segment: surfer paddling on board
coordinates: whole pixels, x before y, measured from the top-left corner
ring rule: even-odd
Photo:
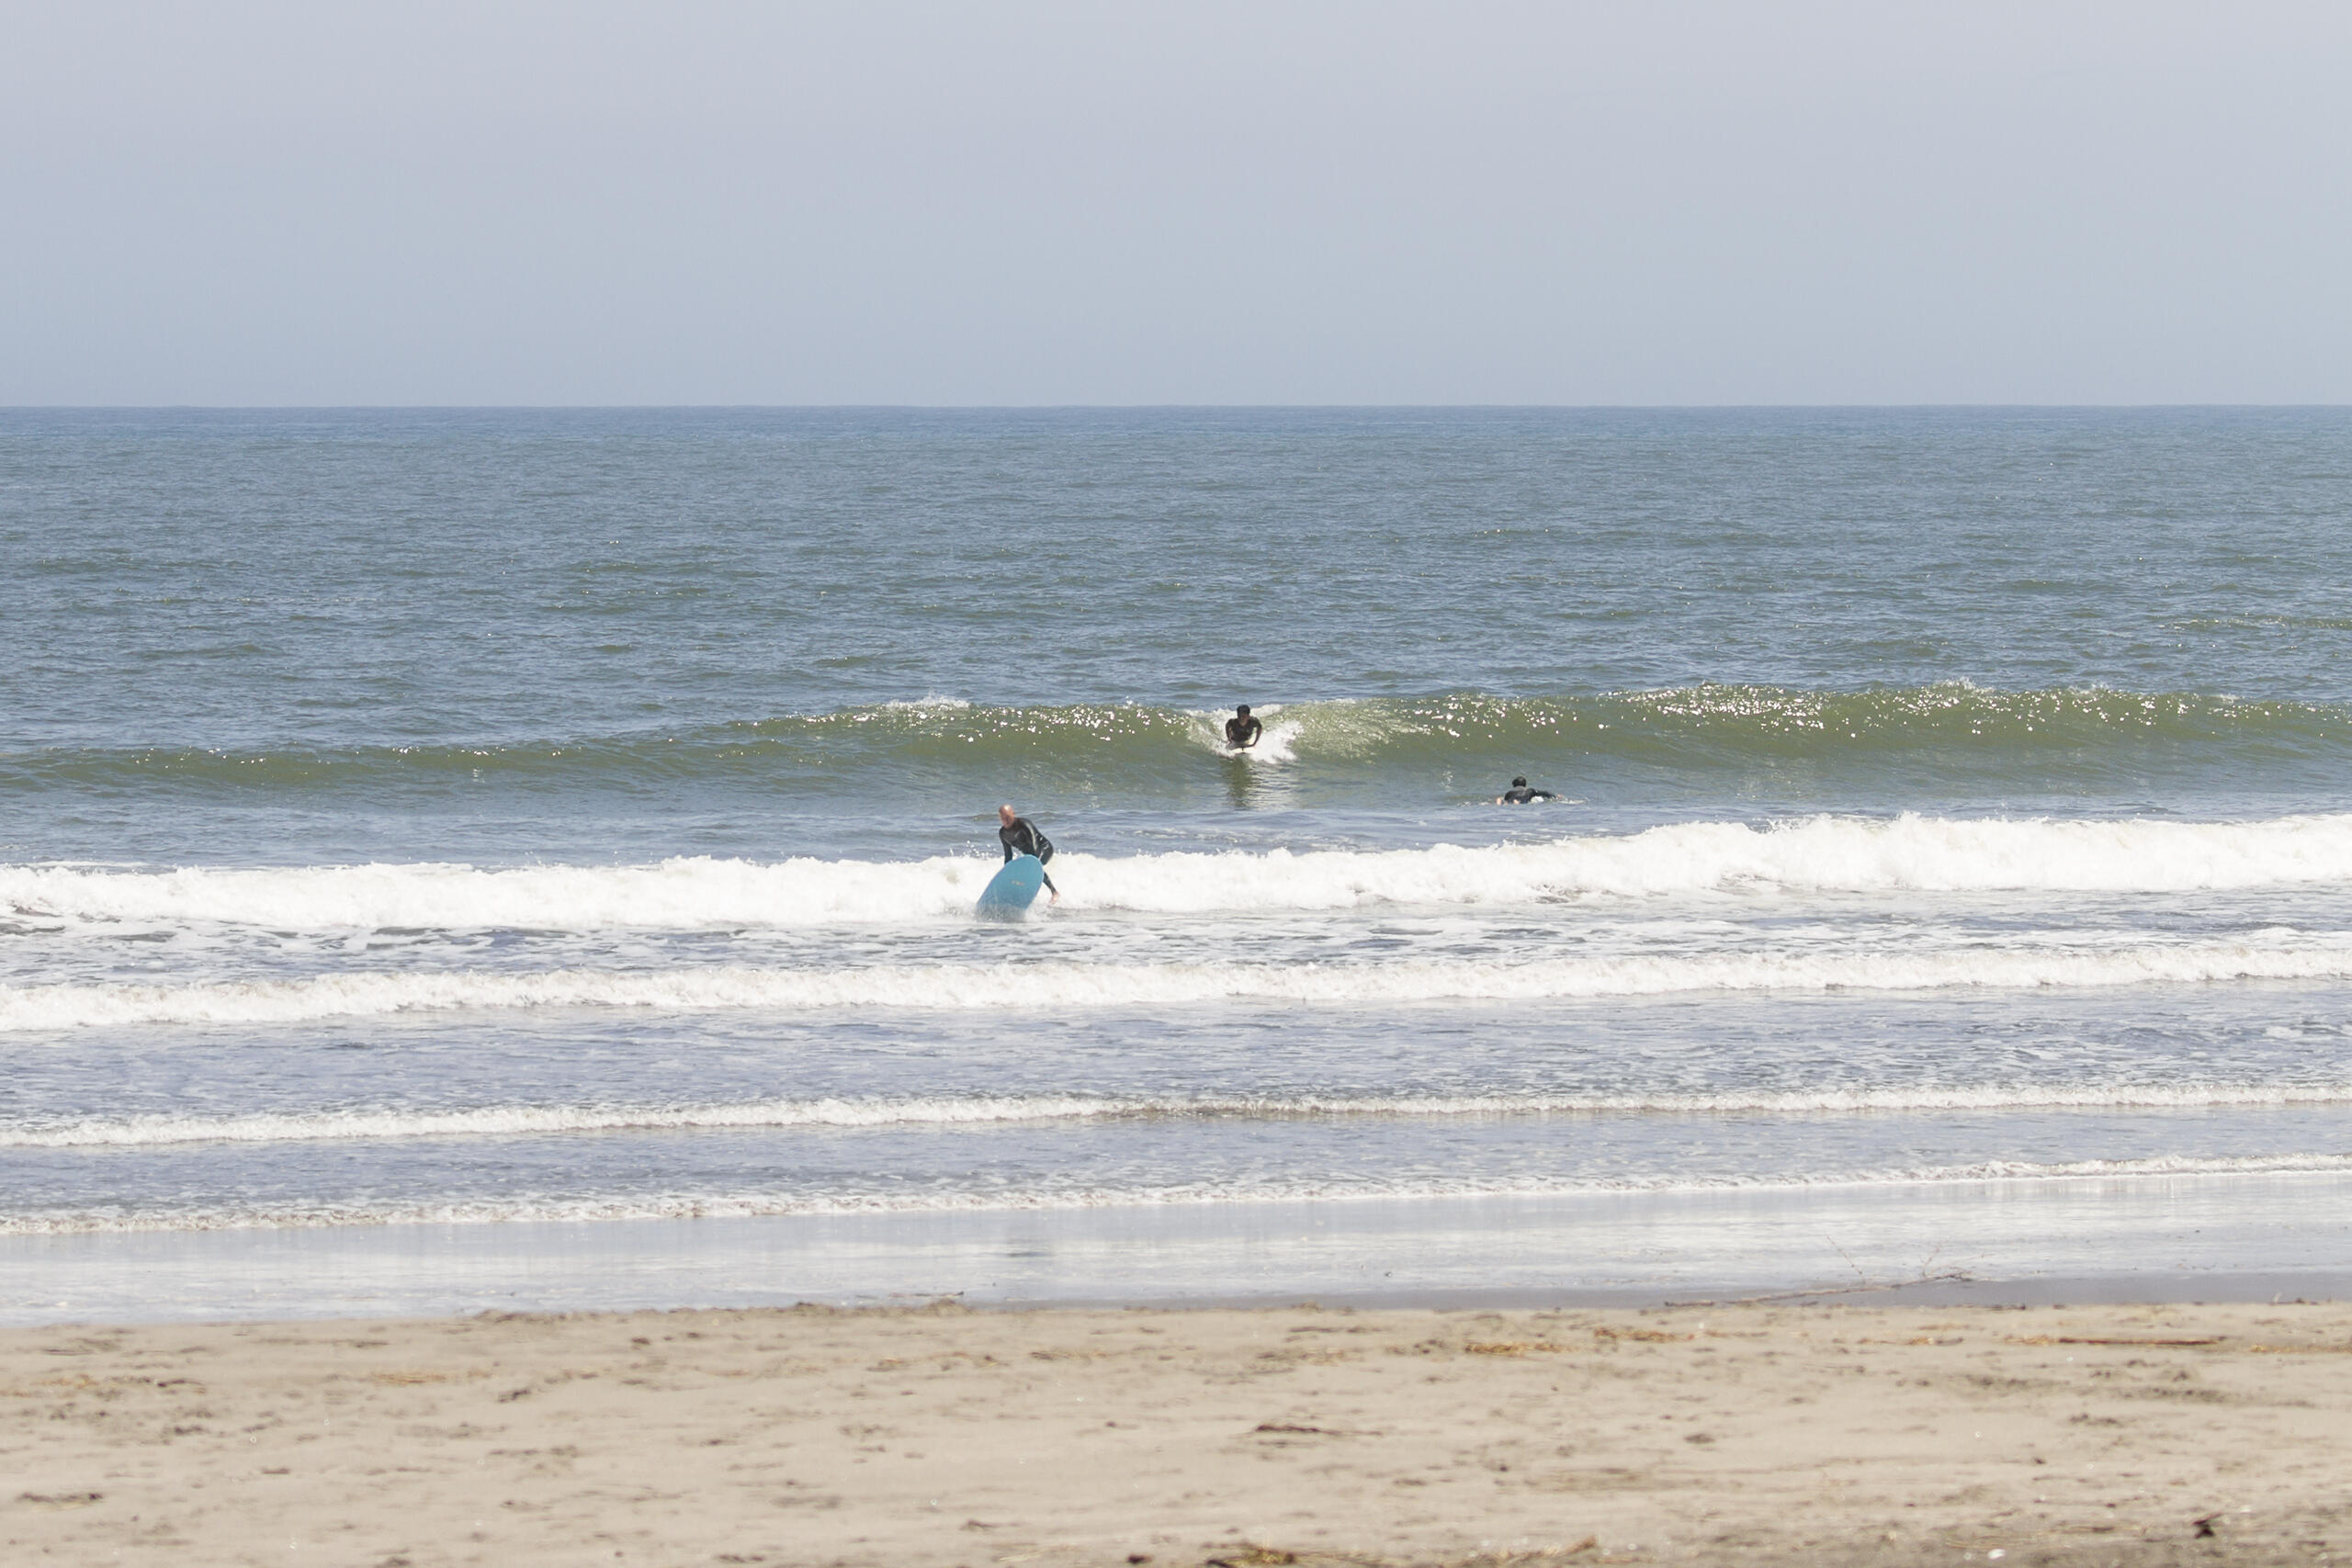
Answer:
[[[1004,850],[1004,862],[1009,863],[1019,854],[1033,854],[1043,867],[1054,855],[1054,846],[1029,819],[1017,814],[1011,804],[1001,805],[999,837]],[[1050,902],[1058,903],[1058,892],[1048,874],[1042,881],[1051,896]]]
[[[1545,789],[1530,786],[1526,776],[1517,776],[1512,780],[1511,787],[1494,802],[1499,805],[1524,805],[1539,800],[1557,799],[1556,793]]]
[[[1263,728],[1261,722],[1252,716],[1250,705],[1243,704],[1237,706],[1234,717],[1226,721],[1224,730],[1227,745],[1237,752],[1253,748],[1261,735]]]

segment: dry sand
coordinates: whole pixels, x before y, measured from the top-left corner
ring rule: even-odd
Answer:
[[[2352,1306],[1907,1310],[1771,1305],[1650,1312],[737,1312],[7,1331],[0,1346],[0,1562],[414,1565],[468,1563],[1261,1564],[1283,1562],[2322,1562],[2352,1548]]]

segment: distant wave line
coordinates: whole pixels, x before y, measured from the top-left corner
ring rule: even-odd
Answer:
[[[2094,685],[2008,689],[1951,681],[1847,689],[1715,683],[1614,692],[1515,694],[1461,689],[1410,696],[1290,698],[1261,693],[1259,713],[1281,718],[1287,751],[1306,761],[1439,761],[1470,752],[1536,750],[1677,761],[1684,765],[1874,752],[1954,751],[1982,757],[2187,746],[2335,752],[2352,749],[2352,705],[2193,692],[2140,692]],[[1220,750],[1219,712],[1135,700],[998,705],[939,695],[666,729],[319,748],[288,745],[58,748],[0,752],[0,782],[182,781],[244,787],[308,787],[345,778],[590,775],[639,781],[876,763],[960,768],[1018,760],[1092,768],[1205,762]]]

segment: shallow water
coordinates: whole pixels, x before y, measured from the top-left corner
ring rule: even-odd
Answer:
[[[84,413],[0,412],[0,602],[16,651],[0,682],[0,1235],[923,1213],[1204,1212],[1238,1227],[1266,1204],[2019,1183],[2330,1181],[2352,1161],[2352,414],[2340,411]],[[1054,837],[1062,903],[1011,928],[970,919],[1006,798]],[[1269,722],[1257,757],[1221,754],[1219,710],[1247,699]],[[1565,796],[1524,810],[1491,804],[1515,773]]]

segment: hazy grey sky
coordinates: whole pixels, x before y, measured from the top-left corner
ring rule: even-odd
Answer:
[[[128,4],[0,1],[0,403],[1475,402],[2352,401],[2352,5],[2324,4],[1659,3],[847,4]]]

